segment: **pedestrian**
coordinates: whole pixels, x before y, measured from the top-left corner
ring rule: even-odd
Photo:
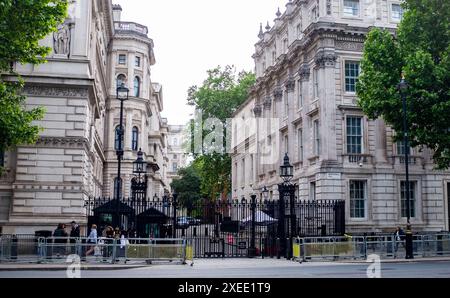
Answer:
[[[399,243],[402,243],[403,248],[405,246],[403,242],[405,238],[405,233],[401,227],[399,226],[398,226],[394,234],[395,250],[396,254],[398,250]]]
[[[60,257],[61,254],[65,254],[65,246],[62,244],[67,243],[67,240],[68,234],[65,230],[65,225],[63,224],[58,224],[57,228],[54,232],[53,235],[54,239],[54,243],[59,245],[55,245],[55,252],[57,253],[57,257]]]
[[[72,221],[71,224],[70,239],[71,253],[74,254],[76,253],[76,243],[78,239],[79,237],[80,239],[80,228],[78,224],[74,221]]]
[[[91,228],[91,230],[87,240],[87,243],[90,244],[88,251],[86,251],[86,256],[87,256],[94,252],[97,242],[98,238],[97,233],[97,227],[94,223]]]

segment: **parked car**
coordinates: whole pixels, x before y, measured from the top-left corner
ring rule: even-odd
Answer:
[[[199,219],[198,219],[191,217],[186,217],[186,218],[189,223],[189,225],[193,226],[197,226],[201,224],[201,220]]]
[[[182,229],[188,228],[190,224],[188,219],[185,217],[179,217],[178,219],[177,217],[176,227],[179,228],[184,228]]]

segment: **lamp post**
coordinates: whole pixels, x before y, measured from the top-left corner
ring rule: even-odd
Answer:
[[[285,212],[286,210],[285,202],[286,196],[289,196],[290,212],[291,219],[290,221],[291,225],[290,242],[292,242],[294,233],[293,229],[295,229],[295,223],[293,211],[294,202],[295,186],[291,182],[293,175],[293,167],[290,163],[288,154],[286,152],[283,163],[280,167],[280,176],[283,182],[278,185],[279,193],[279,209],[278,236],[280,243],[280,247],[279,256],[284,255],[289,258],[288,254],[287,256],[286,245]]]
[[[121,223],[120,214],[120,205],[122,185],[121,172],[121,163],[124,154],[123,145],[124,128],[123,127],[123,111],[124,101],[128,100],[129,94],[129,89],[125,87],[123,83],[117,89],[117,98],[120,102],[120,121],[118,133],[118,142],[116,150],[117,157],[118,161],[117,176],[117,181],[115,197],[116,197],[116,215],[115,219],[116,223],[115,226],[120,228]]]
[[[408,83],[407,83],[403,74],[402,73],[402,78],[400,83],[398,84],[397,88],[400,93],[402,99],[403,113],[403,121],[404,143],[405,167],[406,180],[405,191],[406,200],[407,218],[406,236],[405,238],[406,242],[405,246],[406,252],[406,259],[413,259],[413,240],[412,229],[410,221],[411,217],[410,187],[409,176],[409,134],[407,114],[407,108],[406,93],[409,87]]]
[[[147,191],[147,163],[144,159],[143,157],[143,153],[141,149],[140,148],[137,155],[137,159],[133,162],[133,173],[138,176],[137,177],[133,179],[134,184],[133,182],[132,188],[133,198],[136,199],[136,193],[137,194],[138,194],[137,200],[141,200],[144,202],[146,197]]]
[[[173,202],[172,201],[173,205],[172,207],[173,209],[173,238],[175,238],[177,237],[176,233],[177,229],[176,224],[177,226],[177,209],[178,205],[177,200],[178,195],[175,189],[172,194]]]

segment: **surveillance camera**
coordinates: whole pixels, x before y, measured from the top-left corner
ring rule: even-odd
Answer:
[[[360,167],[363,167],[363,163],[361,161],[359,164]]]

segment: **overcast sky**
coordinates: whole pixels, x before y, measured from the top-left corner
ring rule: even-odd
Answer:
[[[206,77],[206,71],[219,65],[235,65],[238,71],[243,70],[254,70],[253,55],[260,22],[264,28],[268,20],[272,26],[278,6],[284,12],[287,0],[113,0],[113,4],[119,4],[123,7],[122,21],[132,21],[148,26],[149,30],[149,37],[153,39],[155,46],[156,65],[152,68],[152,81],[163,84],[164,106],[163,116],[168,118],[170,124],[186,124],[193,110],[186,105],[187,91],[191,85],[200,85]]]

